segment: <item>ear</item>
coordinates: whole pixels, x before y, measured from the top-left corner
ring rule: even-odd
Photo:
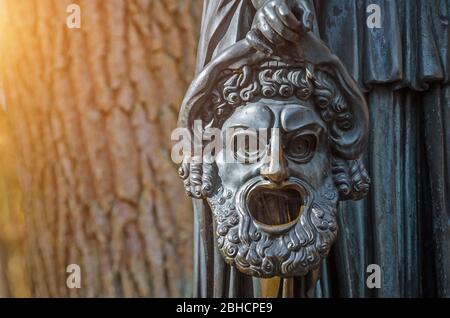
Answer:
[[[337,159],[335,158],[332,163],[332,169],[334,181],[339,193],[339,198],[341,201],[348,200],[352,200],[354,201],[359,200],[366,196],[369,190],[371,180],[370,179],[361,159],[353,160],[349,160]]]
[[[185,157],[178,171],[180,177],[183,181],[186,192],[188,196],[199,199],[205,199],[211,195],[213,191],[213,179],[216,174],[216,168],[215,163],[209,160],[205,160],[200,158],[192,157]]]
[[[344,118],[336,120],[330,128],[330,138],[332,142],[332,148],[334,155],[350,160],[358,159],[360,155],[364,153],[367,144],[369,121],[368,108],[365,99],[355,81],[350,76],[345,68],[339,60],[336,60],[331,67],[332,76],[336,84],[336,88],[342,97],[346,107],[349,118]],[[340,107],[338,104],[334,107]]]

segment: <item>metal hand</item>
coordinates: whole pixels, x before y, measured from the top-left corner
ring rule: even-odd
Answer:
[[[270,0],[261,4],[254,18],[252,29],[256,29],[273,45],[282,45],[287,41],[292,42],[296,42],[300,39],[299,34],[302,32],[307,32],[311,31],[313,20],[313,14],[306,0]]]

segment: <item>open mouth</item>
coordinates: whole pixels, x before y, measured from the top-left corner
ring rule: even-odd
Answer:
[[[272,188],[272,187],[259,186],[249,193],[247,201],[247,208],[254,220],[263,225],[271,227],[285,225],[289,224],[297,220],[301,213],[305,204],[302,194],[298,189],[291,187]]]

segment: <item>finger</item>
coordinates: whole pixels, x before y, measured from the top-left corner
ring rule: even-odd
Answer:
[[[308,32],[312,30],[314,16],[311,10],[307,1],[302,1],[298,3],[300,11],[300,16],[302,23],[303,28]]]
[[[252,46],[257,50],[262,52],[266,55],[269,56],[273,54],[273,50],[270,46],[270,44],[261,33],[259,29],[255,28],[254,28],[247,33],[246,38],[247,40],[250,44]]]
[[[283,4],[277,7],[276,9],[276,13],[280,19],[286,26],[294,31],[300,31],[301,29],[301,23],[297,17],[293,14],[287,5],[283,3]]]
[[[275,31],[267,21],[267,20],[264,15],[260,15],[258,18],[257,26],[258,28],[265,37],[272,43],[276,45],[280,45],[280,44],[284,43],[284,41],[282,37]]]
[[[191,189],[189,178],[188,178],[182,182],[184,182],[184,184],[185,190],[188,196],[193,196]]]
[[[298,33],[297,33],[293,30],[292,30],[284,24],[278,16],[275,8],[266,7],[263,11],[267,22],[272,28],[274,30],[283,38],[291,42],[298,42],[300,39]]]
[[[194,197],[200,199],[202,197],[201,186],[199,185],[195,185],[197,186],[192,186],[191,188],[191,192],[192,192]]]

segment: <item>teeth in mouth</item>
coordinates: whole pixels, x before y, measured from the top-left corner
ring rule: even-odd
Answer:
[[[248,209],[254,220],[264,225],[271,226],[276,226],[288,224],[296,220],[302,212],[304,208],[304,201],[299,191],[293,188],[284,187],[282,188],[268,188],[260,187],[255,189],[249,194],[248,203]]]

